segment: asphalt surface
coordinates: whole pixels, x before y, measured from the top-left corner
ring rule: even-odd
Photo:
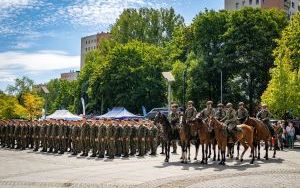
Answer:
[[[170,163],[164,163],[164,156],[160,155],[153,157],[148,156],[144,157],[118,158],[114,160],[75,156],[75,157],[67,153],[63,155],[35,152],[30,150],[20,151],[0,148],[0,186],[5,188],[12,187],[18,188],[31,187],[94,187],[112,188],[115,187],[125,188],[130,187],[165,187],[176,188],[187,187],[191,188],[200,187],[212,188],[237,187],[261,187],[265,188],[270,187],[279,187],[290,188],[300,187],[300,149],[278,151],[276,158],[268,160],[256,160],[253,165],[250,165],[249,153],[246,153],[243,162],[237,161],[233,159],[228,159],[225,166],[218,165],[218,162],[214,162],[210,159],[208,165],[203,165],[198,161],[193,160],[188,164],[184,164],[180,163],[180,155],[171,155]],[[264,155],[263,149],[261,154]],[[201,153],[198,158],[200,159]]]

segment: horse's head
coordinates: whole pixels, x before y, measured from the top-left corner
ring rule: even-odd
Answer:
[[[162,122],[162,116],[161,112],[158,112],[155,116],[154,120],[154,124],[161,124]]]
[[[209,116],[207,119],[208,130],[212,130],[211,131],[217,127],[218,126],[218,122],[216,118],[212,116]]]

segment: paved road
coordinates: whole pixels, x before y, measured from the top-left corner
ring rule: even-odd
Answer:
[[[181,164],[179,161],[180,155],[172,155],[170,163],[163,163],[164,156],[151,157],[149,156],[141,158],[135,157],[127,159],[120,158],[115,160],[75,157],[67,154],[63,155],[47,154],[39,152],[33,152],[29,150],[23,151],[0,149],[0,186],[5,188],[12,187],[18,188],[29,187],[99,187],[107,188],[116,187],[120,188],[135,187],[165,187],[176,188],[187,187],[191,188],[200,187],[212,188],[237,187],[241,188],[244,187],[292,187],[290,188],[300,187],[300,150],[287,151],[279,151],[276,159],[255,161],[254,165],[249,164],[248,154],[245,155],[245,161],[241,163],[234,160],[228,160],[226,166],[220,166],[215,162],[209,161],[209,165],[202,165],[197,161],[193,161],[189,164]]]

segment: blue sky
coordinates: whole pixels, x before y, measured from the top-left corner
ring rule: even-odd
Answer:
[[[205,8],[218,10],[224,8],[224,0],[0,0],[0,90],[5,90],[8,84],[12,84],[15,78],[23,76],[27,76],[33,79],[37,83],[43,83],[55,78],[59,77],[61,72],[67,72],[71,70],[79,70],[80,62],[80,37],[109,30],[109,26],[114,23],[116,19],[123,9],[128,8],[151,7],[155,8],[166,7],[174,7],[176,11],[184,17],[187,24],[191,23],[194,16]]]

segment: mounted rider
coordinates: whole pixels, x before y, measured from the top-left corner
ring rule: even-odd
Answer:
[[[270,123],[271,114],[267,108],[267,105],[266,104],[262,104],[262,108],[258,113],[256,117],[258,119],[264,122],[265,126],[266,124],[270,132],[272,137],[274,137],[275,133],[274,129],[273,128]]]
[[[209,118],[209,116],[214,115],[214,112],[212,106],[213,102],[211,101],[207,101],[206,104],[206,108],[205,108],[200,112],[199,117],[203,119],[203,120],[207,120],[205,119]]]
[[[172,129],[172,135],[173,133],[174,137],[178,137],[179,136],[175,134],[178,134],[179,126],[178,127],[179,123],[179,119],[180,115],[178,109],[178,105],[177,103],[173,103],[171,106],[171,111],[169,115],[169,119]],[[172,145],[173,149],[172,153],[177,153],[177,145],[175,140],[172,140]]]
[[[248,110],[244,107],[244,103],[242,102],[239,103],[239,108],[237,114],[237,120],[238,120],[240,124],[242,124],[249,118],[249,114]]]
[[[233,108],[233,107],[232,103],[227,103],[226,108],[227,108],[226,115],[221,121],[222,122],[224,122],[226,126],[229,138],[229,142],[233,142],[235,133],[236,133],[237,129],[236,130],[237,122],[236,112]]]
[[[188,101],[187,106],[187,108],[185,112],[186,122],[189,123],[187,122],[191,121],[195,119],[197,114],[197,110],[196,109],[193,105],[194,104],[193,101]]]
[[[224,108],[224,105],[221,103],[220,102],[217,106],[217,109],[214,115],[215,118],[220,121],[221,120],[226,116],[226,112]]]

